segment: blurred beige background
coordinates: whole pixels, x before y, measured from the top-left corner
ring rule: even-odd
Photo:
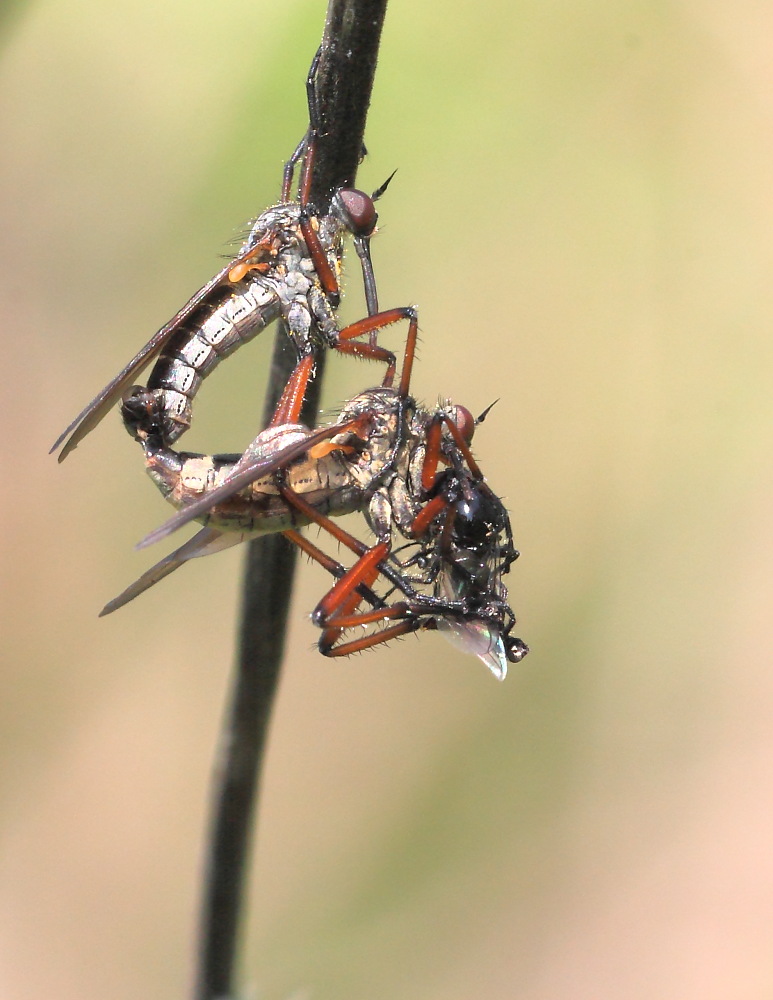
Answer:
[[[264,1000],[619,1000],[760,1000],[773,996],[773,668],[771,650],[773,283],[773,8],[754,3],[471,3],[392,0],[359,183],[371,189],[400,167],[381,209],[383,227],[374,249],[383,304],[419,303],[423,339],[415,389],[428,403],[445,394],[477,411],[501,396],[475,447],[494,488],[508,500],[522,557],[511,575],[511,597],[532,654],[499,686],[481,665],[430,634],[338,663],[320,658],[307,614],[326,584],[322,571],[303,566],[268,762],[243,963],[246,995]],[[3,557],[0,867],[0,996],[9,1000],[163,1000],[187,995],[208,779],[230,669],[241,552],[196,562],[117,615],[98,621],[97,610],[150,563],[132,544],[167,515],[116,415],[105,421],[61,467],[45,453],[63,426],[213,271],[235,232],[277,196],[281,163],[304,130],[303,77],[321,30],[323,2],[116,3],[39,1],[6,9],[0,25]],[[239,449],[256,431],[269,339],[239,353],[202,391],[187,448]],[[346,361],[332,366],[325,396],[330,406],[363,382]],[[346,315],[363,308],[353,290]]]

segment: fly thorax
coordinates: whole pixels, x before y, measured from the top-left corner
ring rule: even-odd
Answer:
[[[266,210],[252,223],[249,234],[243,245],[243,249],[256,245],[270,233],[282,234],[282,230],[297,231],[299,219],[300,207],[297,203],[289,203],[272,206]]]
[[[394,443],[397,439],[398,424],[397,417],[397,395],[394,389],[379,388],[365,391],[350,399],[342,408],[339,415],[339,423],[357,421],[360,425],[357,431],[362,443],[360,454],[354,461],[358,464],[374,464],[374,469],[381,468],[394,448]]]
[[[396,414],[375,411],[370,414],[370,424],[360,450],[349,459],[349,466],[352,477],[363,490],[375,488],[387,477],[394,473],[395,443],[397,439],[398,427]]]
[[[395,417],[400,408],[401,398],[397,390],[393,388],[381,386],[367,390],[350,399],[341,410],[340,420],[343,421],[374,412]]]
[[[481,489],[478,485],[461,480],[460,491],[454,505],[455,513],[453,536],[455,541],[460,547],[491,555],[499,550],[499,539],[507,524],[507,514],[500,500],[488,490]]]

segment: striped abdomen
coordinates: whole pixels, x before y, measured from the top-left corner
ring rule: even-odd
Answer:
[[[204,455],[176,452],[170,448],[146,447],[145,464],[149,474],[167,500],[179,509],[222,485],[233,471],[241,455]],[[281,496],[275,472],[253,481],[249,486],[211,509],[200,521],[220,530],[270,533],[307,523]],[[355,511],[363,504],[363,492],[354,482],[340,453],[332,452],[316,460],[303,455],[283,468],[285,484],[321,513],[338,516]],[[252,446],[253,456],[263,444],[266,456],[281,452],[282,448],[295,443],[312,433],[303,425],[284,425],[266,430]]]
[[[281,313],[280,297],[262,278],[252,277],[235,285],[223,289],[218,302],[203,304],[186,323],[174,333],[160,355],[150,374],[146,391],[154,396],[161,419],[161,432],[166,442],[171,444],[190,426],[192,402],[202,382],[221,360],[252,339]],[[134,434],[136,430],[127,419],[127,429]]]

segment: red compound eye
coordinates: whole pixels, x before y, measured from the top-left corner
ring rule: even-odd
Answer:
[[[470,443],[474,434],[476,422],[470,411],[466,407],[459,405],[455,405],[450,416],[458,428],[466,442]]]
[[[371,235],[375,228],[378,217],[373,200],[370,196],[357,189],[341,189],[337,194],[346,219],[347,225],[353,235],[364,237]]]

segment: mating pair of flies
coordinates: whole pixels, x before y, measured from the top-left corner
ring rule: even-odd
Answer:
[[[240,250],[140,351],[65,430],[52,448],[62,461],[119,400],[125,427],[142,444],[147,472],[178,513],[140,543],[142,548],[195,519],[206,525],[186,543],[156,564],[103,609],[102,615],[118,609],[190,559],[212,553],[264,533],[280,532],[337,579],[311,614],[322,631],[318,646],[326,656],[346,655],[422,629],[436,629],[479,658],[501,679],[529,650],[512,632],[515,622],[502,578],[517,557],[507,510],[487,484],[469,448],[476,422],[466,408],[449,404],[427,411],[409,393],[418,330],[416,310],[408,307],[379,311],[369,246],[378,219],[374,203],[387,185],[370,196],[349,187],[335,191],[328,213],[317,213],[309,201],[319,119],[315,93],[316,57],[307,78],[310,128],[284,169],[281,201],[257,218]],[[193,400],[202,382],[218,363],[276,319],[284,321],[298,358],[270,422],[242,455],[200,455],[175,451],[171,445],[190,427]],[[298,421],[318,352],[326,348],[386,364],[382,383],[348,400],[334,423],[312,431]],[[361,263],[369,316],[341,329],[337,322],[344,235],[351,235]],[[296,530],[313,522],[356,556],[346,568]],[[409,323],[399,380],[395,355],[378,344],[378,331],[402,319]],[[361,511],[376,540],[368,546],[335,522],[335,516]],[[294,169],[303,159],[297,200],[290,199]],[[132,385],[137,376],[155,358],[146,388]]]

